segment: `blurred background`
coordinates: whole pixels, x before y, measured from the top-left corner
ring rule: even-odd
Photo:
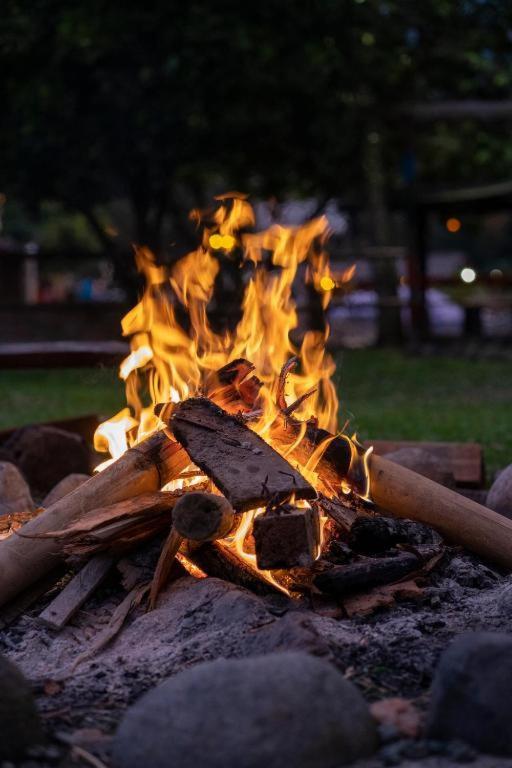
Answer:
[[[435,400],[426,436],[439,436],[461,391],[454,388],[454,375],[473,404],[478,390],[487,407],[510,398],[507,380],[512,327],[512,8],[507,0],[423,0],[350,0],[238,2],[234,0],[132,3],[3,0],[0,22],[1,92],[0,151],[0,364],[5,370],[53,360],[55,365],[110,363],[120,355],[120,318],[140,292],[131,244],[148,244],[162,262],[170,263],[198,244],[189,209],[207,205],[215,195],[233,188],[248,193],[256,208],[258,227],[274,222],[299,223],[325,212],[334,232],[329,246],[335,279],[354,263],[358,266],[350,284],[335,280],[327,316],[333,350],[345,350],[350,405],[367,428],[406,438],[416,420],[403,414],[405,406],[422,408],[429,396]],[[46,379],[23,379],[30,393],[16,406],[22,379],[4,374],[4,422],[34,417],[34,393]],[[386,396],[404,400],[393,407],[388,427],[380,404],[373,423],[364,421],[370,395],[356,382],[358,371],[390,382]],[[459,436],[479,437],[467,411],[451,430]],[[297,298],[304,328],[311,314],[310,297],[297,285]],[[488,413],[479,417],[494,436],[502,429]],[[46,414],[52,382],[37,410]],[[457,368],[468,357],[479,365]]]

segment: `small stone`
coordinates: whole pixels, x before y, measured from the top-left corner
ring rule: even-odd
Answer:
[[[0,760],[18,760],[25,754],[27,749],[36,745],[42,741],[42,733],[39,719],[30,686],[16,666],[4,657],[0,656],[0,721],[2,728],[0,742]]]
[[[16,466],[9,462],[0,461],[0,515],[10,515],[15,513],[30,512],[35,509],[35,505],[31,495],[29,487],[27,483]]]
[[[45,509],[73,491],[90,478],[91,475],[79,473],[72,473],[63,478],[60,482],[57,483],[43,500],[42,505]]]
[[[50,426],[34,425],[17,430],[6,442],[4,446],[10,453],[14,461],[27,480],[35,495],[45,496],[58,482],[71,473],[89,473],[91,469],[91,452],[83,439],[76,434]]]
[[[410,447],[406,447],[386,454],[385,458],[411,470],[440,484],[449,487],[454,487],[455,483],[453,473],[448,470],[443,461],[433,454],[420,448]]]
[[[487,499],[487,506],[491,509],[509,518],[512,518],[512,464],[501,471],[488,492]]]
[[[512,735],[508,708],[512,686],[512,637],[505,634],[478,632],[463,635],[455,640],[442,656],[433,682],[428,723],[428,732],[431,737],[444,740],[460,740],[485,753],[512,756]]]
[[[139,768],[144,765],[154,768],[216,768],[231,766],[239,768],[284,768],[332,768],[372,754],[377,745],[377,729],[362,695],[330,665],[303,653],[288,652],[240,660],[220,659],[193,667],[168,680],[142,697],[126,714],[114,738],[112,756],[116,768]]]

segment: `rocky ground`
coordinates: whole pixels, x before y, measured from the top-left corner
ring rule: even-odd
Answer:
[[[98,641],[126,594],[126,561],[122,576],[116,569],[63,630],[55,633],[37,618],[61,584],[0,633],[0,767],[47,768],[87,765],[120,768],[227,768],[235,765],[241,768],[336,768],[349,762],[360,768],[396,765],[406,768],[444,768],[465,762],[478,768],[512,768],[512,736],[508,708],[512,695],[512,577],[457,549],[452,549],[425,581],[419,596],[350,620],[326,601],[289,599],[277,593],[261,597],[217,578],[196,579],[179,569],[152,613],[140,606],[130,613],[116,638],[99,650]],[[510,468],[500,476],[489,497],[494,507],[506,513],[512,499],[512,472]],[[150,574],[158,555],[158,543],[130,556],[129,564]],[[32,744],[27,755],[14,763],[23,745]]]

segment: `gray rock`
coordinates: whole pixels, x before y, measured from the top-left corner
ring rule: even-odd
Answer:
[[[78,488],[81,485],[90,478],[90,475],[78,473],[73,473],[68,475],[55,485],[42,502],[42,506],[46,508]]]
[[[9,462],[0,461],[0,515],[8,515],[19,512],[29,512],[35,510],[35,504],[33,500],[27,483],[16,466]]]
[[[495,511],[500,513],[507,517],[512,518],[512,464],[500,472],[490,489],[487,496],[487,506]]]
[[[454,487],[455,483],[453,474],[448,470],[443,462],[436,456],[420,448],[411,447],[407,447],[386,454],[385,458],[396,463],[447,487]]]
[[[91,452],[84,440],[78,435],[55,427],[40,425],[35,425],[21,428],[11,435],[4,445],[5,449],[9,451],[12,456],[13,460],[22,472],[29,483],[34,495],[45,496],[58,482],[71,473],[81,473],[86,474],[91,471]]]
[[[42,733],[39,719],[29,685],[17,667],[5,658],[0,656],[0,720],[1,726],[0,749],[0,760],[17,760],[25,754],[27,749],[41,742],[42,738]]]
[[[431,737],[445,740],[459,739],[488,754],[512,756],[512,733],[509,710],[512,687],[512,636],[494,633],[479,632],[463,635],[456,639],[442,656],[434,678],[428,722],[428,732]]]
[[[278,768],[332,768],[371,754],[377,746],[377,729],[366,704],[357,689],[328,664],[303,653],[288,652],[242,660],[218,660],[198,665],[168,680],[142,697],[125,715],[113,742],[113,764],[118,768],[139,768],[144,765],[154,768],[225,768],[235,765],[239,768]]]

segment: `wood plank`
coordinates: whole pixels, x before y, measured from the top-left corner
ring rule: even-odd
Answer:
[[[275,502],[288,499],[293,493],[297,499],[314,498],[316,493],[313,487],[283,458],[266,442],[237,418],[229,414],[206,398],[191,398],[176,406],[169,425],[179,443],[184,447],[193,462],[207,474],[226,497],[236,511],[248,510],[265,504],[271,500]]]
[[[445,463],[446,467],[453,475],[458,486],[480,488],[485,485],[485,477],[482,447],[477,442],[472,442],[412,441],[386,440],[369,440],[365,442],[365,447],[373,446],[375,454],[383,456],[389,453],[405,448],[418,448],[430,453]]]
[[[114,562],[114,558],[109,555],[99,554],[92,558],[73,578],[53,601],[40,614],[39,619],[52,629],[61,630],[99,586],[106,577]]]
[[[265,512],[254,520],[253,531],[258,568],[262,570],[272,570],[295,567],[306,567],[312,565],[317,555],[320,535],[318,519],[312,508],[299,509],[289,504],[285,504]]]

